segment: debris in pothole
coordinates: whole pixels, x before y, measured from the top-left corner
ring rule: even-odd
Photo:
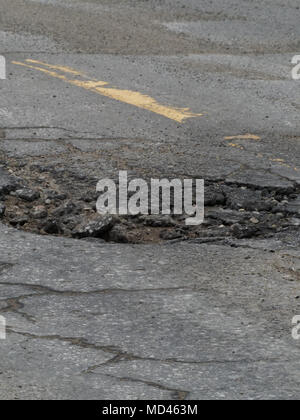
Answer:
[[[22,188],[24,189],[19,189],[15,191],[12,195],[16,196],[16,197],[28,202],[32,202],[38,199],[40,196],[39,192],[31,190],[32,189],[26,188]]]
[[[183,238],[183,232],[179,230],[170,231],[168,230],[164,230],[166,231],[162,231],[160,235],[161,239],[166,240],[172,240],[176,239]]]
[[[35,219],[42,219],[46,218],[48,214],[46,209],[45,206],[39,205],[34,208],[32,212],[32,217]]]
[[[0,217],[3,217],[5,213],[6,207],[4,204],[0,203]]]
[[[20,185],[19,180],[15,177],[13,176],[1,166],[0,167],[0,197],[13,191]]]
[[[285,210],[293,214],[296,214],[300,216],[300,195],[298,198],[287,203]]]
[[[53,220],[50,220],[46,222],[46,223],[43,227],[44,232],[50,234],[62,234],[63,232],[63,230],[61,226],[57,221]]]
[[[269,193],[258,190],[252,190],[244,187],[236,188],[230,187],[226,187],[225,191],[227,199],[227,203],[228,207],[236,210],[243,209],[249,211],[270,211],[274,204],[274,197]]]
[[[232,226],[232,230],[233,236],[239,239],[250,238],[257,235],[258,234],[258,230],[256,227],[252,226],[245,226],[238,224],[236,224]]]
[[[176,226],[176,222],[170,216],[166,215],[143,215],[139,217],[139,220],[144,223],[145,226],[158,227],[169,227]]]
[[[115,222],[115,218],[112,216],[98,216],[98,217],[88,223],[87,224],[83,223],[77,228],[73,231],[73,237],[78,238],[90,237],[101,238],[112,228]]]
[[[186,226],[184,216],[171,215],[101,216],[96,212],[96,203],[98,196],[96,189],[97,182],[101,175],[97,178],[93,175],[80,174],[71,165],[66,166],[64,161],[51,164],[51,162],[34,163],[32,158],[11,160],[5,157],[7,164],[0,167],[0,217],[7,224],[27,231],[49,235],[60,235],[85,240],[92,240],[124,243],[137,243],[160,242],[178,240],[198,239],[205,242],[210,241],[228,240],[229,237],[239,239],[266,238],[281,232],[296,231],[299,227],[299,187],[273,189],[233,184],[220,180],[207,182],[205,188],[205,222],[199,226]],[[88,162],[84,161],[84,165],[88,167]]]
[[[126,227],[120,224],[119,224],[117,225],[116,225],[110,230],[109,235],[109,240],[113,242],[120,243],[126,243],[130,242],[130,237],[126,228]]]

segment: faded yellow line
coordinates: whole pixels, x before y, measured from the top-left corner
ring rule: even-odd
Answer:
[[[272,162],[285,163],[285,160],[280,158],[270,158],[270,159]]]
[[[27,59],[25,63],[14,61],[11,63],[37,70],[71,84],[88,90],[109,98],[141,108],[163,116],[177,122],[182,123],[187,119],[201,116],[204,114],[197,114],[190,112],[190,108],[177,108],[160,104],[153,98],[140,92],[107,87],[108,83],[103,81],[70,79],[66,76],[44,68],[42,66],[84,78],[86,77],[84,74],[68,67],[54,65],[34,60]]]
[[[269,158],[270,161],[276,163],[277,163],[282,166],[292,169],[293,169],[298,172],[299,172],[299,169],[296,167],[294,167],[288,164],[284,159],[280,158]]]
[[[260,153],[257,153],[256,156],[261,159],[265,159],[265,158],[274,163],[280,165],[298,172],[300,171],[297,167],[294,167],[288,164],[284,159],[280,158],[273,158],[267,157]],[[234,139],[240,139],[243,137],[248,139],[248,136],[254,137],[254,140],[258,140],[261,138],[257,136],[247,135],[245,136],[247,137],[241,136],[226,137],[223,139],[227,140]],[[245,148],[239,144],[234,143],[231,142],[227,144],[230,147],[236,148],[241,150],[245,150]]]
[[[244,135],[240,135],[224,137],[225,140],[229,140],[229,141],[241,139],[241,140],[245,139],[246,140],[252,140],[259,141],[261,138],[259,136],[251,134],[246,134]]]
[[[34,66],[20,62],[14,61],[12,61],[12,65],[13,64],[17,65],[22,66],[33,69],[38,70],[47,74],[53,77],[58,78],[65,81],[69,81],[68,80],[66,77],[66,76],[58,74],[59,73],[53,72],[51,71],[43,68]]]
[[[229,146],[234,147],[239,149],[244,150],[244,149],[245,148],[240,145],[233,143],[229,143]]]
[[[87,76],[83,73],[66,66],[52,65],[49,64],[44,62],[31,59],[27,59],[24,61],[31,63],[40,65],[57,70],[59,70],[63,72],[72,74],[78,76],[86,77]]]

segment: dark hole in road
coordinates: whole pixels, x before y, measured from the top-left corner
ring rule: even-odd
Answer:
[[[83,174],[79,167],[78,157],[63,156],[60,161],[51,162],[51,158],[38,157],[12,158],[3,155],[0,168],[0,218],[4,223],[25,231],[46,235],[53,235],[77,238],[84,240],[126,243],[157,243],[171,241],[196,240],[200,242],[220,242],[233,238],[239,239],[250,238],[267,238],[284,231],[289,231],[296,235],[300,224],[298,196],[300,190],[296,188],[276,189],[260,188],[258,189],[244,185],[228,184],[221,180],[207,182],[205,188],[205,222],[199,226],[185,226],[185,217],[171,216],[99,216],[96,211],[96,202],[98,195],[94,189],[98,179],[93,176],[93,170],[88,174]],[[93,168],[94,163],[85,155],[84,167]]]

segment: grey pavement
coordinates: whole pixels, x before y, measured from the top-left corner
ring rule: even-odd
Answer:
[[[1,375],[0,398],[67,399],[191,399],[276,399],[299,399],[299,343],[291,338],[292,318],[299,309],[299,253],[292,248],[270,252],[257,244],[257,249],[248,247],[233,248],[213,245],[186,244],[168,245],[143,245],[95,244],[71,239],[40,237],[1,226],[1,314],[7,318],[8,336],[1,343]]]
[[[299,95],[300,81],[291,80],[292,57],[300,53],[299,0],[211,0],[166,0],[162,1],[114,0],[0,0],[0,54],[6,56],[7,80],[0,80],[0,296],[0,314],[7,319],[7,339],[0,341],[0,399],[299,399],[299,342],[292,338],[292,318],[300,313],[299,302],[300,150]],[[127,170],[131,176],[204,178],[209,183],[205,225],[198,229],[184,231],[177,220],[175,232],[167,226],[157,229],[146,221],[118,220],[117,228],[124,233],[122,237],[110,234],[98,239],[80,240],[72,238],[81,221],[87,222],[93,209],[96,181],[105,177],[116,178],[119,170]],[[200,116],[180,122],[70,83],[70,79],[108,82],[108,87],[149,96],[162,105],[174,108],[188,108]],[[18,198],[15,191],[26,186],[38,192],[38,198],[31,204]],[[71,203],[74,211],[58,221],[57,215]],[[34,217],[38,209],[46,214],[44,221]],[[82,76],[62,70],[61,66],[86,74]],[[58,78],[62,75],[68,75],[69,82]]]

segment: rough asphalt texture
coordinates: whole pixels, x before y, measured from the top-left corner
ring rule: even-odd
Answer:
[[[291,339],[292,318],[299,314],[300,246],[300,164],[299,82],[291,79],[292,57],[300,52],[299,1],[183,0],[146,1],[84,0],[0,0],[0,53],[6,56],[8,80],[0,80],[0,216],[3,220],[0,226],[0,315],[5,316],[8,324],[7,339],[0,341],[0,398],[173,399],[251,399],[299,399],[299,342]],[[119,170],[127,170],[131,177],[188,177],[205,178],[207,186],[207,219],[201,228],[186,231],[179,220],[116,220],[97,237],[77,239],[94,217],[95,187],[98,180],[105,177],[116,178]],[[138,91],[151,96],[161,103],[189,109],[204,116],[180,124],[156,114],[100,96],[50,77],[43,73],[13,64],[27,59],[68,66],[123,89]],[[251,133],[251,138],[236,138]]]

